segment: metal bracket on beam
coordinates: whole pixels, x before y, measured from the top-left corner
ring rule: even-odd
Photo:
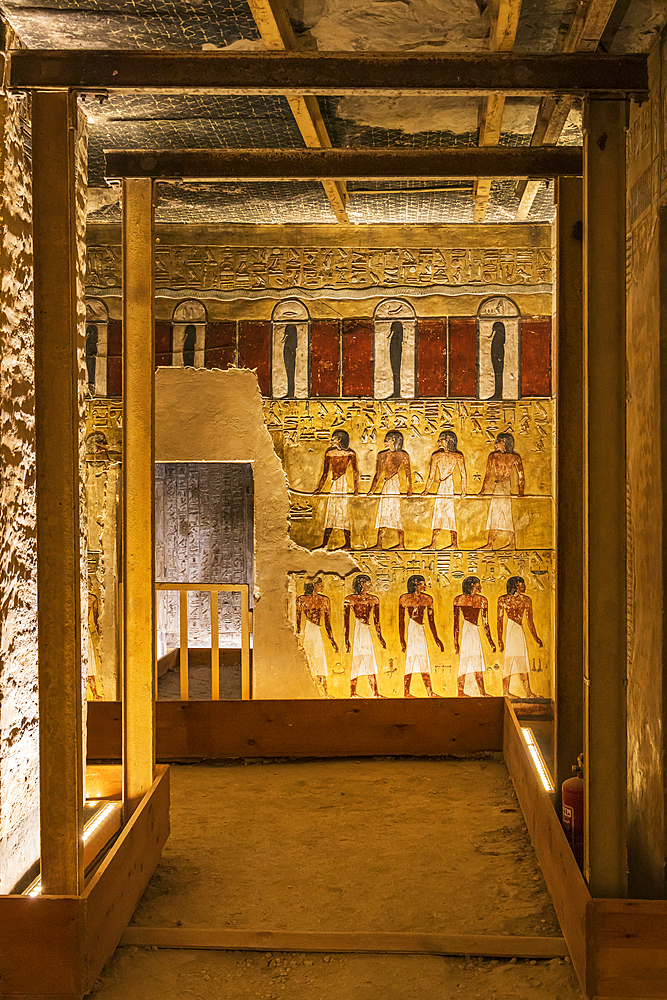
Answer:
[[[543,147],[486,147],[403,149],[311,149],[302,150],[258,149],[224,150],[215,149],[106,151],[106,178],[133,177],[150,177],[161,180],[214,181],[346,180],[373,180],[382,179],[402,181],[421,179],[465,177],[533,177],[580,176],[582,172],[582,151],[580,147],[561,146]]]
[[[262,94],[305,95],[425,95],[452,94],[477,96],[496,93],[523,95],[564,94],[627,97],[648,93],[647,57],[643,54],[612,56],[584,53],[526,55],[514,53],[438,54],[258,52],[245,53],[178,51],[63,50],[24,49],[10,52],[10,89],[55,89],[127,91],[134,92]]]

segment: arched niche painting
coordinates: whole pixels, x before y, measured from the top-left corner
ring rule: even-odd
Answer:
[[[309,347],[310,317],[307,307],[298,299],[284,299],[276,305],[272,314],[272,396],[279,399],[307,398],[309,393]]]
[[[398,299],[388,299],[378,305],[374,314],[374,396],[379,399],[402,398],[415,398],[415,358],[416,318],[414,309],[409,303]]]
[[[86,329],[85,352],[87,388],[90,395],[107,396],[107,347],[108,325],[109,316],[107,306],[102,300],[90,298],[86,300]]]
[[[478,398],[485,400],[514,400],[520,397],[520,311],[512,300],[503,296],[495,296],[487,299],[480,305],[477,316],[477,350]]]
[[[182,367],[205,368],[205,352],[207,321],[207,314],[205,306],[197,300],[191,299],[180,303],[175,307],[172,317],[172,366]]]

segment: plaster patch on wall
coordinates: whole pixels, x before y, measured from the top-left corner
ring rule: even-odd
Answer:
[[[0,160],[3,180],[1,210],[0,371],[0,438],[2,462],[0,541],[0,893],[7,893],[39,856],[38,706],[37,693],[37,626],[34,386],[34,352],[31,215],[32,199],[29,168],[26,164],[19,115],[22,99],[1,94],[0,99],[0,126],[4,132]]]
[[[313,698],[319,695],[288,615],[288,573],[293,572],[314,576],[319,573],[332,573],[343,577],[356,569],[355,559],[344,553],[309,552],[291,541],[288,534],[290,501],[285,474],[264,421],[262,400],[256,374],[246,369],[206,370],[173,367],[157,369],[156,378],[156,462],[251,462],[253,466],[255,505],[255,597],[253,651],[253,698]]]
[[[355,96],[342,98],[336,106],[337,116],[366,126],[400,130],[408,134],[435,131],[449,132],[459,134],[475,132],[478,127],[479,99],[443,96],[433,97],[376,97]],[[507,98],[503,118],[503,132],[531,135],[534,128],[539,102],[533,99],[521,98]]]

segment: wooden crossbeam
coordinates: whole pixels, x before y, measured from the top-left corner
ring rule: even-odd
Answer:
[[[578,176],[582,174],[582,153],[579,147],[488,147],[400,149],[258,150],[254,149],[236,150],[203,149],[183,150],[106,150],[106,178],[145,177],[167,180],[239,181],[322,180],[370,180],[383,179],[404,180],[459,177]]]
[[[64,89],[164,93],[204,93],[312,95],[422,95],[451,94],[476,96],[499,93],[528,96],[556,93],[618,97],[627,95],[641,97],[648,94],[647,56],[640,54],[613,56],[586,53],[529,55],[509,53],[463,54],[412,54],[328,53],[192,51],[51,50],[25,49],[3,54],[9,62],[8,78],[10,90]]]
[[[249,5],[257,27],[264,42],[268,48],[277,51],[295,51],[299,47],[283,0],[249,0]],[[296,123],[308,148],[331,148],[331,142],[316,98],[308,95],[286,96]],[[346,210],[347,194],[345,182],[339,181],[325,181],[321,182],[336,218],[339,223],[350,223]]]
[[[594,52],[608,25],[615,8],[623,5],[623,0],[581,0],[572,24],[563,44],[563,51],[567,53],[582,52]],[[556,100],[552,97],[542,98],[532,139],[530,145],[553,144],[557,143],[572,106],[572,101],[566,97]],[[540,186],[540,182],[533,180],[524,180],[517,185],[517,190],[520,200],[516,216],[517,221],[522,221],[527,219]]]
[[[492,23],[489,44],[490,51],[511,51],[518,29],[522,0],[493,0]],[[481,115],[479,137],[479,146],[493,146],[499,144],[505,101],[505,94],[493,94],[484,98]],[[481,223],[485,219],[491,188],[491,181],[486,178],[476,180],[473,223]]]

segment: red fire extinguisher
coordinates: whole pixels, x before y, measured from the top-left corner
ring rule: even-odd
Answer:
[[[573,775],[562,783],[562,824],[575,858],[580,869],[583,870],[584,822],[584,791],[583,768],[583,754],[579,754],[577,764],[572,767]]]

